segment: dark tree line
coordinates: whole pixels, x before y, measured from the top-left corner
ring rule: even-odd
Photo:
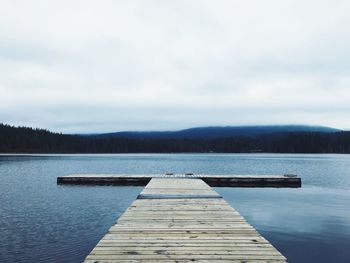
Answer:
[[[23,127],[13,127],[8,125],[0,124],[0,152],[5,153],[182,153],[198,152],[201,153],[211,152],[226,153],[240,153],[259,152],[282,153],[350,153],[350,132],[336,132],[332,133],[312,132],[278,133],[269,134],[253,137],[244,137],[246,136],[209,139],[188,139],[184,138],[168,139],[160,139],[154,138],[150,139],[114,137],[101,137],[74,135],[68,135],[56,133],[41,129],[35,129]]]

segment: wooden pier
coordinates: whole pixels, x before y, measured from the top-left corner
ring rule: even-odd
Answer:
[[[189,174],[148,174],[140,175],[118,174],[73,174],[75,175],[62,176],[57,178],[57,184],[80,184],[103,185],[123,185],[144,186],[148,184],[152,178],[196,178],[201,179],[209,185],[213,187],[289,187],[296,188],[301,187],[301,178],[295,175],[228,175],[211,175]]]
[[[86,263],[129,262],[160,262],[165,263],[176,262],[180,263],[191,262],[238,262],[242,263],[255,262],[287,262],[285,257],[280,253],[250,225],[246,222],[244,218],[236,211],[214,190],[202,179],[187,175],[189,176],[167,178],[163,176],[155,177],[147,181],[147,185],[138,197],[112,227],[85,259]],[[67,183],[67,181],[61,179],[59,183]]]

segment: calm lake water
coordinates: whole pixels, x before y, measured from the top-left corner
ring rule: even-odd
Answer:
[[[61,155],[39,156],[0,156],[0,262],[81,262],[115,221],[138,195],[143,187],[89,186],[60,186],[56,184],[56,177],[73,173],[161,173],[168,172],[181,173],[188,172],[208,174],[276,174],[295,173],[302,177],[303,185],[301,189],[277,189],[215,188],[233,206],[265,237],[288,258],[290,262],[350,262],[350,155],[304,155],[270,154],[136,154],[134,155]]]

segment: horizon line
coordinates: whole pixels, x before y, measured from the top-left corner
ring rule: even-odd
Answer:
[[[9,126],[15,128],[26,128],[44,130],[55,133],[58,133],[70,135],[83,135],[106,134],[116,133],[131,132],[138,132],[142,133],[153,132],[178,132],[192,129],[209,128],[242,128],[265,127],[306,127],[323,128],[327,128],[336,130],[341,131],[348,131],[348,129],[343,129],[335,127],[324,125],[300,124],[256,124],[238,125],[240,124],[234,125],[211,125],[195,126],[176,129],[164,129],[154,130],[156,129],[145,130],[139,129],[141,130],[127,130],[125,129],[109,131],[97,132],[82,132],[68,133],[59,131],[55,131],[51,129],[36,126],[16,125],[0,122],[0,125]]]

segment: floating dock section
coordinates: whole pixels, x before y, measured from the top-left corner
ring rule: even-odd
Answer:
[[[80,184],[103,185],[123,185],[144,186],[148,184],[152,178],[196,178],[201,179],[210,186],[215,187],[290,187],[294,188],[301,187],[301,178],[294,175],[284,175],[280,176],[276,175],[263,175],[265,176],[257,175],[211,175],[183,174],[185,175],[170,174],[160,175],[162,174],[136,175],[108,174],[77,174],[73,175],[63,176],[57,178],[57,184]]]
[[[263,262],[268,263],[287,262],[285,257],[264,238],[236,211],[213,189],[203,179],[192,177],[176,177],[169,178],[152,176],[147,185],[138,197],[112,227],[85,259],[85,263],[139,262],[160,263],[211,262],[236,262],[244,263]],[[65,179],[60,183],[66,183]]]

